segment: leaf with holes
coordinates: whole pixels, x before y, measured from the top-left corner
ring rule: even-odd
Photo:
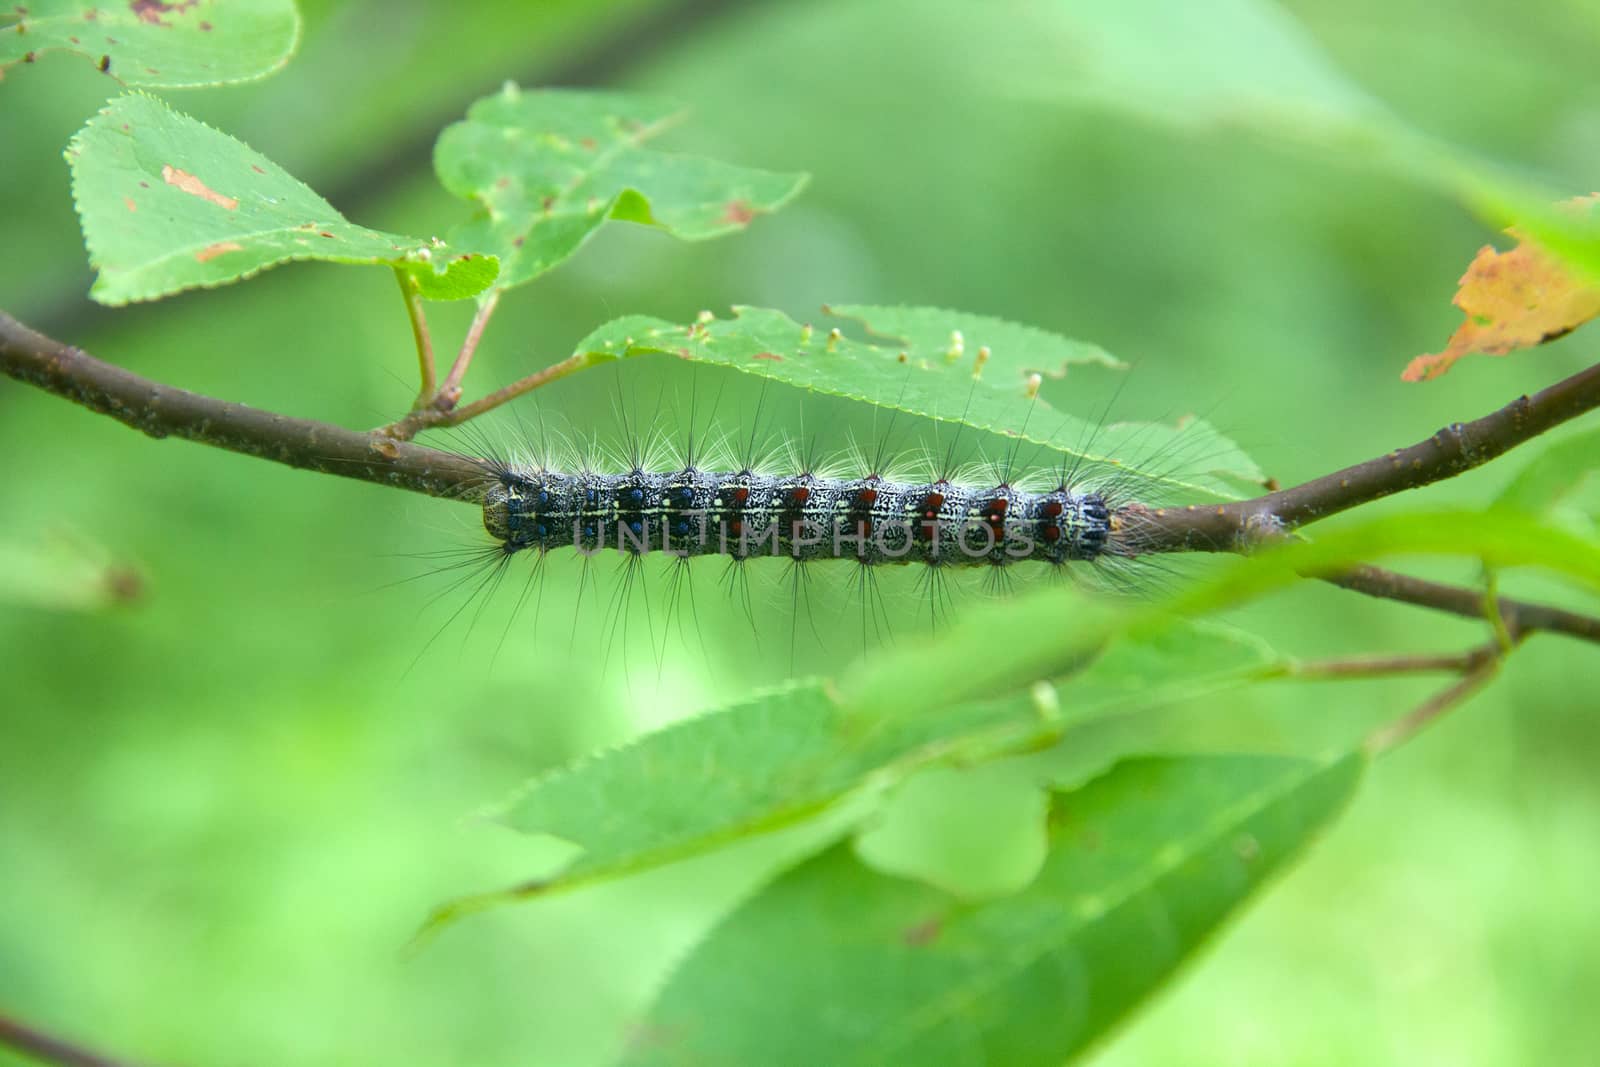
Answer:
[[[1329,763],[1242,756],[1128,760],[1081,789],[1053,795],[1048,827],[1048,856],[1026,889],[977,904],[927,884],[874,872],[841,844],[787,872],[727,917],[675,972],[619,1062],[635,1067],[717,1063],[864,1065],[923,1063],[1054,1067],[1077,1057],[1169,979],[1264,882],[1281,871],[1345,806],[1359,783],[1363,762],[1357,755]]]
[[[629,94],[564,90],[523,90],[508,84],[504,90],[472,104],[467,119],[445,129],[435,148],[435,168],[448,190],[479,205],[479,213],[449,234],[452,244],[496,254],[504,264],[496,289],[524,284],[571,256],[609,218],[655,226],[687,241],[716,237],[744,228],[758,215],[775,211],[799,192],[807,176],[772,173],[693,156],[670,155],[642,146],[679,116],[679,108],[663,102]]]
[[[290,260],[312,260],[393,266],[414,276],[429,299],[458,299],[474,295],[493,282],[498,266],[495,258],[416,238],[372,230],[349,222],[315,192],[242,143],[139,93],[117,98],[89,122],[68,147],[74,195],[92,262],[99,272],[90,295],[106,304],[152,299],[189,288],[221,286]]]
[[[92,3],[81,0],[31,0],[0,16],[0,72],[12,64],[31,61],[50,51],[68,51],[87,57],[111,77],[129,86],[177,88],[219,85],[261,78],[283,67],[299,42],[300,20],[292,0],[123,0],[113,3]]]
[[[1116,364],[1100,348],[992,318],[934,308],[851,306],[835,309],[883,336],[868,343],[843,336],[842,331],[799,324],[780,311],[740,306],[731,320],[703,316],[687,326],[643,316],[625,317],[606,324],[581,341],[576,351],[593,361],[662,353],[715,364],[799,387],[990,432],[1033,447],[1023,458],[1116,483],[1124,496],[1155,501],[1232,498],[1259,490],[1264,476],[1250,458],[1203,420],[1187,419],[1175,426],[1150,423],[1093,423],[1054,411],[1037,393],[1036,372],[1057,374],[1070,363]]]

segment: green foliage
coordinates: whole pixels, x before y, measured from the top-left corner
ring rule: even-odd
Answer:
[[[521,831],[555,837],[581,849],[560,872],[510,896],[542,894],[600,879],[617,877],[793,823],[861,791],[873,794],[929,762],[979,760],[1056,743],[1077,725],[1244,683],[1270,672],[1281,663],[1261,642],[1235,632],[1196,624],[1175,624],[1133,638],[1104,637],[1105,652],[1059,672],[1053,684],[1029,691],[1034,674],[1020,673],[993,682],[1000,699],[974,700],[966,693],[942,704],[910,692],[903,707],[866,707],[842,698],[831,683],[811,680],[712,711],[535,779],[495,811],[498,819]],[[872,683],[893,686],[903,666],[889,659]],[[856,679],[850,689],[863,693],[875,690],[867,679]],[[504,899],[493,895],[458,905],[457,909]]]
[[[446,128],[435,149],[435,168],[444,187],[480,206],[473,218],[450,232],[453,246],[481,249],[499,257],[503,267],[497,290],[526,283],[570,257],[610,218],[654,226],[685,240],[702,240],[741,230],[757,215],[772,212],[791,200],[805,184],[805,175],[772,173],[693,156],[668,155],[642,146],[680,116],[680,109],[666,102],[626,94],[559,90],[524,90],[508,83],[502,91],[473,103],[466,120]]]
[[[1600,590],[1600,542],[1543,520],[1593,469],[1594,432],[1547,450],[1500,496],[1500,511],[1409,510],[1348,524],[1217,569],[1181,593],[1149,603],[1054,587],[1000,603],[968,604],[934,636],[872,650],[820,678],[798,678],[567,763],[532,780],[492,812],[515,831],[565,844],[568,857],[512,889],[460,899],[436,913],[436,924],[477,908],[641,876],[785,829],[810,830],[809,858],[777,871],[682,959],[623,1055],[623,1063],[1058,1063],[1079,1058],[1154,990],[1342,809],[1357,787],[1365,758],[1341,743],[1315,761],[1252,754],[1155,758],[1160,739],[1132,714],[1295,673],[1295,665],[1259,639],[1193,619],[1250,603],[1301,578],[1400,553],[1460,556],[1496,569],[1535,565]],[[497,295],[566,261],[610,218],[650,225],[689,241],[724,235],[791,201],[806,179],[644,148],[678,114],[674,106],[631,94],[519,89],[509,84],[440,135],[434,158],[438,179],[477,212],[442,244],[352,225],[320,196],[241,143],[140,94],[113,99],[67,151],[100,301],[116,304],[227,283],[295,258],[395,267],[432,299],[480,298],[481,326]],[[776,310],[740,306],[732,319],[623,317],[594,330],[577,346],[575,366],[661,353],[938,424],[941,434],[971,428],[1006,440],[996,461],[1109,477],[1136,499],[1164,502],[1257,494],[1264,479],[1254,462],[1205,422],[1100,424],[1056,412],[1038,396],[1043,381],[1086,366],[1121,367],[1100,347],[992,317],[935,308],[843,305],[841,329],[807,326]],[[1258,0],[1228,0],[1204,9],[1170,0],[1140,0],[1091,15],[1066,3],[1043,11],[1032,34],[1083,65],[1069,88],[1053,63],[965,63],[1056,98],[1066,92],[1190,127],[1247,126],[1448,191],[1499,223],[1512,216],[1566,261],[1600,272],[1595,215],[1548,210],[1545,191],[1412,128],[1339,72],[1295,19]],[[0,36],[0,67],[55,46],[108,57],[111,75],[137,85],[201,84],[257,76],[284,61],[298,28],[289,4],[139,3],[88,19],[84,6],[38,4]],[[0,586],[0,598],[94,607],[116,597],[115,569],[69,566]],[[572,704],[465,692],[483,681],[461,671],[443,690],[477,714]],[[526,681],[541,694],[566,683],[578,663],[546,656]],[[103,54],[69,33],[88,21],[123,36]],[[1158,303],[1142,292],[1123,314],[1148,315]]]
[[[104,304],[144,301],[198,286],[226,285],[293,258],[395,266],[414,276],[429,299],[457,299],[477,293],[494,280],[496,260],[417,238],[379,232],[347,221],[331,205],[258,152],[149,96],[132,94],[115,99],[83,128],[66,153],[72,169],[72,190],[94,266],[99,270],[92,295]]]
[[[1202,420],[1190,419],[1180,427],[1127,421],[1104,425],[1055,411],[1038,396],[1034,374],[1060,375],[1071,364],[1117,365],[1101,348],[985,316],[930,308],[848,306],[832,309],[868,326],[880,339],[868,343],[795,321],[777,310],[737,306],[734,319],[716,319],[704,314],[687,326],[644,316],[628,316],[606,324],[579,342],[576,351],[597,361],[660,353],[713,364],[811,391],[849,398],[881,408],[999,434],[1022,444],[1009,448],[1025,465],[1104,474],[1109,467],[1146,498],[1236,498],[1243,484],[1260,484],[1263,475],[1249,458]],[[1174,447],[1200,458],[1193,469],[1171,470]]]
[[[152,299],[190,288],[227,284],[281,263],[298,260],[390,265],[414,275],[426,297],[453,300],[476,294],[492,282],[498,268],[495,259],[417,238],[376,231],[348,222],[325,200],[269,160],[230,137],[173,110],[151,96],[133,94],[117,98],[88,123],[68,148],[74,195],[92,261],[99,273],[91,295],[107,305]]]
[[[110,76],[129,86],[184,88],[229,84],[261,78],[283,67],[299,42],[300,22],[293,0],[192,0],[180,2],[133,0],[109,5],[78,0],[31,0],[0,15],[0,69],[52,51],[69,51],[89,58]]]
[[[1359,756],[1328,762],[1241,756],[1132,760],[1087,786],[1051,797],[1048,857],[1030,885],[1016,893],[974,905],[931,885],[875,873],[841,844],[785,874],[727,917],[674,974],[621,1062],[630,1066],[723,1063],[876,1065],[894,1063],[1054,1065],[1076,1058],[1145,998],[1243,902],[1302,848],[1350,800],[1363,768]]]

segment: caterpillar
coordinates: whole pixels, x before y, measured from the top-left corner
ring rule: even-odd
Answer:
[[[620,583],[611,587],[605,647],[626,638],[627,617],[643,607],[659,669],[665,632],[654,619],[677,617],[686,600],[698,639],[722,647],[735,629],[735,613],[759,643],[761,631],[787,614],[791,654],[806,619],[824,647],[837,626],[816,627],[813,608],[833,602],[860,607],[861,640],[890,637],[918,613],[935,629],[947,618],[967,574],[991,593],[1007,591],[1026,572],[1062,575],[1126,591],[1166,576],[1167,564],[1140,558],[1148,542],[1141,505],[1163,505],[1205,480],[1173,473],[1215,470],[1197,451],[1220,448],[1210,427],[1092,422],[1075,448],[969,428],[960,418],[915,423],[936,439],[953,425],[956,439],[940,447],[897,447],[892,411],[888,432],[849,423],[861,410],[811,394],[796,405],[802,430],[786,435],[765,424],[766,385],[733,406],[748,418],[736,432],[695,431],[693,388],[687,416],[628,418],[640,405],[622,402],[620,377],[611,403],[622,447],[606,449],[571,428],[587,420],[568,413],[568,432],[523,426],[509,449],[496,431],[479,426],[456,432],[457,453],[476,461],[485,475],[473,498],[490,543],[453,556],[485,600],[518,559],[532,556],[532,566],[506,626],[534,596],[543,605],[548,562],[576,556],[571,593],[578,612],[600,556],[618,560]],[[721,558],[723,584],[744,611],[706,613],[694,607],[689,564]],[[834,434],[866,433],[871,450],[848,444],[836,460],[800,455],[805,425],[820,417]],[[752,601],[750,581],[757,573],[785,578],[787,612]],[[811,582],[817,566],[851,580],[847,597]],[[1103,434],[1117,443],[1118,459],[1092,455],[1093,436]],[[646,358],[629,365],[644,373],[666,373],[682,365]],[[666,596],[655,601],[648,576],[665,566]],[[1039,466],[1023,459],[1027,448],[1048,452],[1057,465]],[[921,613],[897,606],[914,584]],[[721,381],[711,423],[728,383]]]
[[[484,526],[508,556],[529,549],[545,552],[569,546],[588,554],[610,547],[639,556],[654,551],[683,558],[722,554],[737,560],[777,556],[797,561],[852,560],[862,565],[913,564],[978,567],[1033,560],[1055,565],[1132,552],[1121,520],[1101,491],[1079,492],[1063,484],[1048,492],[1032,492],[1004,483],[987,488],[959,484],[947,478],[921,483],[896,481],[875,472],[849,481],[815,473],[775,476],[749,469],[718,471],[688,467],[667,474],[637,468],[622,474],[572,473],[508,465],[499,468],[483,502]]]

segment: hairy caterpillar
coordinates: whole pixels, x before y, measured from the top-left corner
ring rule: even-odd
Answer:
[[[572,473],[509,465],[500,467],[483,503],[484,525],[507,555],[529,549],[545,552],[568,546],[590,554],[608,547],[639,555],[655,551],[684,558],[722,554],[739,560],[777,556],[803,562],[843,558],[864,565],[1001,566],[1028,559],[1052,564],[1094,560],[1107,553],[1128,554],[1120,521],[1101,492],[1078,492],[1063,485],[1037,494],[1003,483],[987,488],[959,484],[947,478],[925,483],[899,482],[874,472],[849,481],[809,472],[785,476],[765,475],[749,468],[722,472],[688,467],[666,474],[636,468],[623,474]]]
[[[859,608],[862,643],[873,633],[890,638],[917,616],[938,627],[968,575],[990,592],[1008,590],[1022,575],[1085,574],[1097,585],[1142,585],[1167,567],[1140,557],[1146,540],[1139,504],[1165,504],[1199,479],[1170,477],[1177,469],[1205,469],[1196,450],[1218,448],[1214,431],[1199,423],[1199,434],[1159,424],[1087,423],[1089,437],[1103,432],[1118,443],[1118,459],[1091,455],[1092,439],[1068,447],[970,427],[960,419],[916,423],[937,438],[954,424],[955,438],[941,447],[897,448],[892,418],[888,432],[845,424],[862,409],[808,393],[797,406],[803,424],[821,422],[852,439],[864,431],[871,448],[848,446],[830,463],[802,455],[806,434],[768,432],[780,446],[760,445],[767,387],[739,407],[755,417],[735,433],[694,432],[693,402],[687,419],[652,417],[630,426],[618,379],[613,404],[623,443],[621,450],[575,444],[571,433],[523,430],[512,449],[475,427],[459,445],[485,472],[476,500],[491,543],[460,560],[485,598],[520,558],[533,559],[512,616],[534,595],[542,606],[548,565],[568,558],[558,573],[573,572],[575,612],[589,587],[595,561],[618,560],[620,584],[609,587],[607,650],[642,607],[659,666],[665,634],[659,623],[663,607],[683,630],[682,606],[693,610],[694,637],[725,645],[731,613],[696,609],[689,576],[703,560],[741,604],[747,631],[755,635],[787,616],[791,650],[805,619],[824,647],[841,631],[831,624],[818,629],[814,613],[832,602]],[[751,599],[751,576],[782,580],[787,610]],[[681,363],[646,359],[631,364],[643,373],[680,370]],[[849,578],[847,596],[812,581],[814,573]],[[1027,461],[1025,449],[1050,452],[1056,463],[1043,467]],[[661,571],[667,596],[654,599],[649,575]],[[924,611],[901,604],[913,586]],[[690,438],[682,448],[672,447],[679,432]]]

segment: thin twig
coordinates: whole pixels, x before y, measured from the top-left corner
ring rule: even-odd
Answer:
[[[1561,423],[1600,406],[1600,365],[1593,366],[1531,396],[1522,396],[1497,411],[1471,422],[1452,424],[1421,442],[1293,487],[1237,503],[1171,508],[1133,508],[1127,518],[1139,524],[1140,538],[1153,551],[1239,551],[1308,523],[1398,492],[1419,488],[1480,466]]]
[[[60,1067],[134,1067],[127,1062],[110,1058],[87,1050],[4,1016],[0,1016],[0,1047],[8,1048],[43,1063],[54,1064]]]
[[[156,438],[173,436],[299,468],[363,480],[440,497],[474,500],[485,483],[485,469],[471,459],[389,438],[380,433],[354,431],[318,421],[289,417],[162,385],[35,333],[0,311],[0,369],[13,378],[68,399]]]
[[[578,353],[459,408],[449,413],[439,425],[454,426],[465,422],[528,392],[583,369],[599,360],[591,353]]]
[[[436,391],[436,374],[433,347],[425,316],[424,303],[419,286],[414,275],[396,267],[395,274],[404,298],[418,356],[420,375],[420,387],[415,407],[420,407],[429,402]]]
[[[435,406],[443,410],[454,408],[460,397],[461,385],[487,324],[497,305],[502,291],[493,288],[479,304],[461,348],[444,382],[438,391]]]
[[[1406,603],[1470,619],[1485,619],[1484,595],[1480,590],[1434,582],[1367,565],[1361,565],[1336,575],[1321,576],[1323,581],[1364,595]],[[1502,597],[1497,600],[1500,615],[1511,634],[1539,631],[1563,634],[1600,644],[1600,619],[1558,608]]]
[[[1368,755],[1378,755],[1389,751],[1410,739],[1428,725],[1484,687],[1497,674],[1504,659],[1496,647],[1496,654],[1488,657],[1460,679],[1422,703],[1405,716],[1374,731],[1368,736],[1363,746]]]
[[[1292,663],[1283,669],[1283,676],[1300,680],[1324,680],[1390,676],[1398,674],[1442,672],[1465,673],[1477,668],[1485,658],[1500,654],[1500,645],[1492,644],[1457,653],[1423,654],[1372,655]]]
[[[430,407],[413,411],[403,418],[374,432],[401,441],[409,441],[422,430],[457,426],[500,406],[528,392],[583,369],[600,360],[591,353],[577,353],[466,405],[448,411]]]

